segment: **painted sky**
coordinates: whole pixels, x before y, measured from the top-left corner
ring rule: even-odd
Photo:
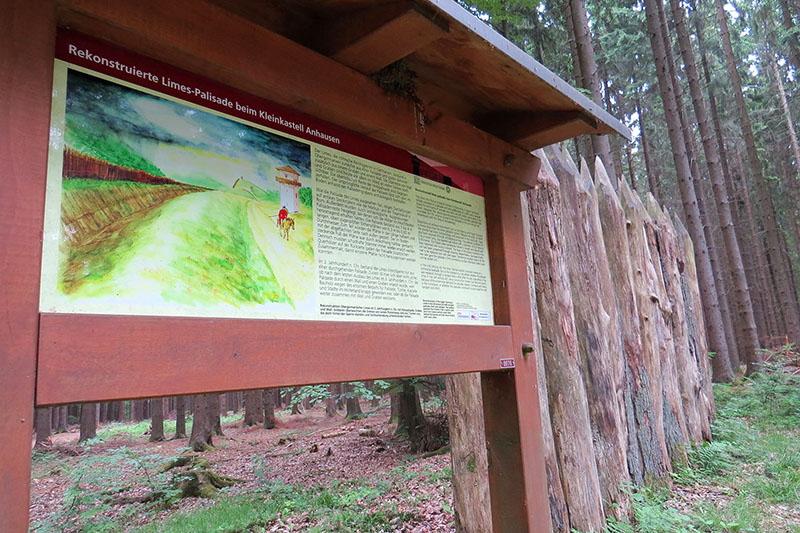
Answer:
[[[264,189],[277,189],[274,167],[288,164],[300,171],[305,185],[310,185],[310,153],[309,146],[214,114],[109,82],[71,69],[68,76],[66,112],[74,124],[88,125],[82,136],[112,136],[157,167],[168,177],[178,181],[206,186],[232,186],[236,179],[241,176]]]

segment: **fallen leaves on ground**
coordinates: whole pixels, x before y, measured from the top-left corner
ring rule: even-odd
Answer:
[[[446,454],[425,458],[410,455],[407,443],[392,438],[394,427],[388,425],[389,409],[384,408],[361,420],[346,421],[342,416],[327,418],[323,409],[310,409],[299,415],[283,415],[275,429],[265,430],[261,426],[243,427],[240,421],[222,425],[225,437],[214,437],[215,449],[204,453],[216,473],[243,480],[224,492],[228,495],[255,492],[269,484],[309,487],[328,486],[360,480],[370,483],[379,483],[383,491],[367,503],[381,509],[390,508],[405,519],[392,526],[392,531],[413,532],[453,532],[452,487],[449,475],[450,455]],[[30,520],[34,525],[66,506],[64,494],[73,482],[69,472],[87,455],[108,454],[125,446],[134,454],[148,457],[154,469],[158,468],[155,457],[166,459],[186,453],[187,438],[154,443],[147,442],[147,436],[119,437],[85,448],[77,445],[77,430],[53,436],[52,449],[40,461],[34,461],[32,474]],[[158,523],[179,512],[189,512],[213,505],[217,500],[185,497],[168,509],[155,513],[138,513],[131,527],[142,525],[154,520]],[[318,524],[319,520],[299,511],[271,524],[269,531],[303,530]],[[133,497],[145,495],[148,489],[137,482],[142,472],[121,468],[115,475],[115,483],[132,487],[124,495]],[[101,515],[112,518],[131,513],[131,509],[143,504],[132,503],[127,505],[113,505]]]

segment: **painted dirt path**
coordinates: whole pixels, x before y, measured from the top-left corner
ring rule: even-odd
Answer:
[[[288,305],[288,299],[249,230],[247,208],[254,201],[221,190],[188,194],[168,201],[154,209],[139,212],[104,229],[93,239],[72,253],[66,270],[72,276],[70,296],[87,305],[120,307],[129,305],[131,310],[141,310],[164,301],[191,309],[213,306],[250,307],[269,303],[273,305]]]
[[[313,303],[313,297],[315,290],[314,258],[293,240],[298,230],[292,230],[288,240],[280,237],[278,228],[272,212],[257,201],[250,201],[247,208],[248,220],[254,238],[264,256],[268,261],[277,281],[291,300],[295,308],[300,310]],[[297,217],[297,224],[304,223],[301,219]]]

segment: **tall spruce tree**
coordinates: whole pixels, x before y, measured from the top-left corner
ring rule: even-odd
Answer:
[[[687,28],[685,11],[679,0],[670,0],[672,12],[690,91],[712,187],[724,241],[726,257],[735,289],[734,300],[737,310],[734,326],[739,331],[744,342],[741,351],[745,356],[748,373],[758,369],[753,365],[761,360],[759,349],[760,348],[750,294],[742,260],[738,241],[733,225],[733,221],[728,198],[729,197],[722,170],[718,148],[714,140],[713,130],[701,86],[694,52]]]
[[[719,382],[729,382],[733,376],[729,360],[718,298],[699,209],[677,105],[676,96],[670,73],[663,35],[668,29],[662,26],[657,4],[661,0],[645,0],[645,8],[647,23],[658,79],[658,84],[664,104],[666,120],[673,152],[673,157],[688,230],[695,244],[696,260],[700,287],[711,349],[717,353],[713,359],[714,379]]]
[[[774,204],[768,189],[755,141],[752,124],[745,99],[733,49],[724,6],[722,0],[715,0],[716,14],[722,40],[725,59],[738,114],[739,122],[746,149],[750,172],[754,183],[760,211],[764,226],[768,256],[781,312],[787,331],[787,335],[792,342],[800,342],[800,316],[794,302],[796,290],[792,283],[792,276],[784,257]]]

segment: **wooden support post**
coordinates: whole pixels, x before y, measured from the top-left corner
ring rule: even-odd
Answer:
[[[487,444],[489,460],[489,482],[492,505],[493,529],[497,532],[549,532],[551,528],[547,493],[536,363],[532,358],[523,355],[523,345],[533,343],[535,333],[532,321],[530,293],[527,283],[527,267],[520,195],[522,188],[508,179],[499,178],[486,181],[487,224],[492,266],[496,324],[512,325],[512,341],[516,366],[515,371],[482,372],[482,385]]]
[[[38,319],[39,274],[47,147],[55,25],[52,9],[42,3],[3,2],[3,15],[0,19],[0,89],[0,183],[0,212],[3,218],[0,224],[0,304],[3,310],[0,331],[0,433],[3,437],[0,456],[0,530],[14,533],[27,531],[28,519],[31,445]]]

